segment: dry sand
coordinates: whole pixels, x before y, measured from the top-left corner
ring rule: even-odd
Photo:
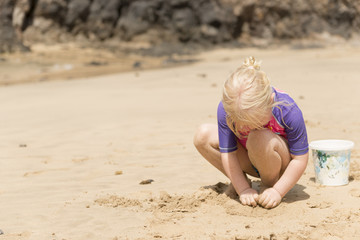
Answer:
[[[271,50],[243,49],[235,50],[218,50],[195,56],[202,61],[190,65],[164,69],[156,69],[100,76],[69,81],[52,81],[20,84],[0,87],[0,165],[0,228],[4,233],[0,240],[31,239],[41,240],[104,239],[329,239],[360,239],[360,110],[359,79],[360,49],[345,46],[328,49],[291,50],[286,48]],[[244,58],[252,54],[263,61],[263,68],[271,78],[273,85],[291,94],[301,107],[305,116],[310,141],[331,138],[348,139],[355,142],[355,148],[352,153],[350,184],[339,187],[323,187],[315,183],[313,166],[311,159],[305,173],[297,184],[285,197],[281,205],[272,210],[246,207],[223,194],[229,183],[227,179],[200,156],[192,145],[193,134],[198,125],[205,122],[216,123],[216,108],[221,95],[221,85],[226,76],[238,66]],[[138,184],[147,179],[155,180],[150,184]],[[258,188],[260,183],[254,178],[253,187]],[[19,71],[30,71],[20,66]]]

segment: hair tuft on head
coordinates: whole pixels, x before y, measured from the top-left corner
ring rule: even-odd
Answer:
[[[246,58],[243,63],[243,66],[248,67],[246,68],[260,70],[261,62],[262,61],[257,61],[253,56],[249,56],[251,57]]]

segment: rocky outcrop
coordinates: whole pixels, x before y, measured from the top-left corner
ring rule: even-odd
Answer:
[[[287,40],[312,37],[324,33],[335,35],[348,39],[360,32],[360,0],[320,0],[316,1],[304,0],[195,0],[62,0],[1,0],[0,5],[0,51],[9,51],[23,48],[19,40],[24,40],[28,43],[39,42],[60,42],[78,40],[103,41],[109,39],[124,41],[143,41],[155,44],[163,42],[176,43],[184,43],[215,44],[233,41],[246,41],[250,42],[254,39],[264,39],[268,41],[279,40]]]
[[[14,7],[15,9],[15,2],[12,0],[2,0],[0,3],[0,53],[3,52],[21,51],[25,51],[28,50],[22,43],[20,38],[20,34],[15,32],[15,28],[13,26],[13,11],[15,15]]]

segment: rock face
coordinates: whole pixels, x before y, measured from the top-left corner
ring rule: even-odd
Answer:
[[[3,52],[22,51],[26,51],[27,49],[21,42],[20,38],[17,33],[16,35],[15,29],[13,26],[13,17],[12,17],[14,10],[15,6],[15,2],[12,0],[2,0],[0,3],[0,53]]]
[[[268,40],[308,38],[318,34],[325,33],[339,36],[346,39],[360,33],[360,0],[320,0],[316,1],[304,0],[195,0],[68,0],[0,0],[0,51],[10,51],[24,48],[19,40],[25,40],[30,43],[35,42],[61,42],[79,39],[88,39],[92,41],[102,41],[108,39],[114,39],[124,41],[145,41],[154,44],[163,42],[178,43],[184,43],[193,42],[201,44],[213,44],[247,39],[250,41],[255,38]]]

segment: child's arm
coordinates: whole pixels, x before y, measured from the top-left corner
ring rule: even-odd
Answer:
[[[221,153],[221,159],[223,167],[227,175],[231,181],[235,189],[239,196],[240,202],[245,205],[257,206],[258,195],[257,191],[251,188],[244,173],[240,166],[236,151],[228,153]]]
[[[262,194],[259,199],[259,203],[266,208],[271,208],[277,206],[281,200],[286,194],[297,182],[300,178],[304,172],[306,168],[308,160],[308,153],[302,155],[291,155],[292,159],[287,167],[285,171],[278,181],[273,187],[266,190]]]
[[[303,155],[292,155],[291,153],[292,160],[290,161],[288,166],[283,174],[280,178],[278,182],[274,185],[274,187],[281,195],[281,197],[284,197],[287,192],[296,184],[304,172],[306,168],[308,161],[308,153],[307,153]]]

